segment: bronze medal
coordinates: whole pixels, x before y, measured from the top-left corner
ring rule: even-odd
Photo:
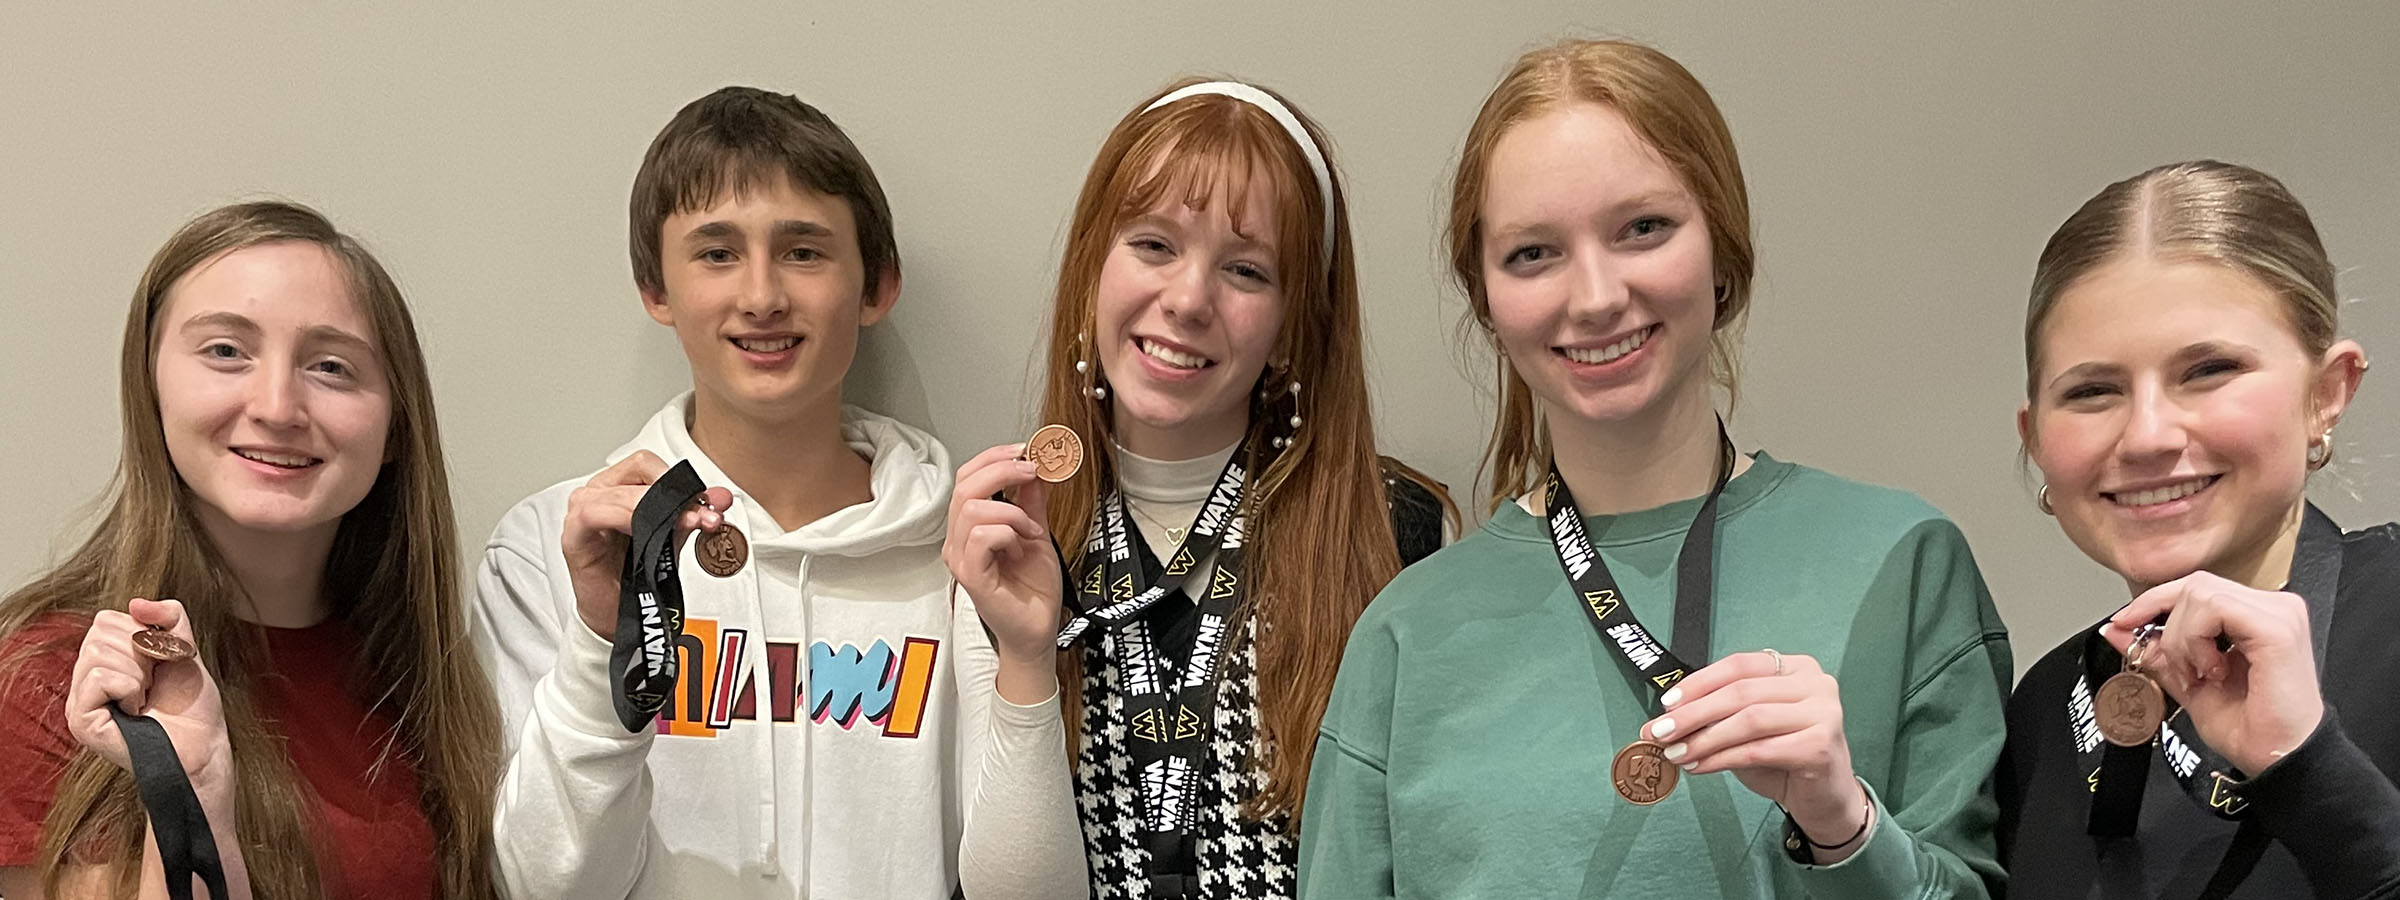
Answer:
[[[2146,746],[2156,737],[2166,714],[2164,694],[2158,683],[2144,672],[2144,660],[2152,640],[2162,629],[2153,623],[2137,629],[2123,671],[2104,682],[2094,698],[2094,720],[2101,735],[2112,744],[2129,748]]]
[[[729,577],[740,571],[747,561],[748,547],[746,536],[730,521],[722,523],[716,531],[702,533],[695,547],[695,556],[701,567],[711,575],[721,578]]]
[[[1036,463],[1036,476],[1045,482],[1058,483],[1066,481],[1078,472],[1084,455],[1082,442],[1075,432],[1063,425],[1051,424],[1038,429],[1026,443],[1023,457]]]
[[[2095,721],[2102,736],[2112,744],[2125,747],[2142,747],[2154,739],[2164,718],[2164,693],[2155,681],[2138,671],[2126,671],[2113,676],[2103,683],[2095,699]]]
[[[1654,742],[1641,739],[1628,745],[1615,756],[1611,771],[1612,784],[1617,793],[1628,802],[1643,806],[1656,804],[1672,793],[1680,778],[1680,771],[1664,754],[1664,747]]]
[[[141,653],[158,661],[171,663],[189,660],[196,656],[197,651],[194,645],[164,629],[153,626],[146,630],[136,632],[132,637],[132,644]]]

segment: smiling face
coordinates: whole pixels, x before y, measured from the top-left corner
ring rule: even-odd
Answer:
[[[291,240],[233,250],[181,277],[159,315],[153,367],[162,429],[176,473],[197,500],[200,517],[222,547],[241,545],[240,532],[285,533],[331,529],[370,492],[386,459],[392,400],[384,363],[376,354],[372,325],[354,298],[342,264],[321,245]]]
[[[1275,348],[1284,312],[1284,284],[1273,212],[1282,198],[1268,177],[1243,178],[1243,201],[1237,205],[1220,196],[1187,206],[1181,187],[1170,186],[1150,209],[1139,211],[1117,229],[1098,278],[1095,307],[1096,354],[1110,392],[1116,437],[1129,451],[1167,459],[1194,458],[1235,443],[1247,429],[1250,395]]]
[[[848,202],[797,186],[786,176],[758,179],[748,190],[728,193],[706,208],[672,213],[662,224],[661,255],[662,291],[644,293],[645,308],[656,321],[674,328],[691,367],[700,411],[725,410],[750,421],[783,422],[839,404],[842,382],[856,354],[860,328],[880,322],[898,298],[898,271],[886,271],[872,296],[862,296],[866,275]]]
[[[1715,290],[1709,231],[1698,202],[1678,175],[1612,107],[1575,102],[1526,120],[1502,134],[1490,154],[1480,215],[1482,279],[1489,304],[1491,328],[1507,358],[1553,420],[1605,425],[1647,420],[1667,405],[1697,396],[1705,404]]]
[[[2133,256],[2106,263],[2065,288],[2040,331],[2032,398],[2020,415],[2020,427],[2062,528],[2078,547],[2140,589],[2203,570],[2248,583],[2281,583],[2273,552],[2279,537],[2294,528],[2305,486],[2309,445],[2336,420],[2348,399],[2356,344],[2342,340],[2320,357],[2304,349],[2271,290],[2247,275],[2220,265]]]

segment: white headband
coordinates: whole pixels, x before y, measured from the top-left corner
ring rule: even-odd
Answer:
[[[1336,209],[1329,170],[1320,149],[1295,115],[1272,95],[1249,84],[1229,81],[1213,81],[1191,85],[1166,94],[1143,109],[1145,113],[1175,101],[1202,94],[1222,95],[1248,103],[1264,111],[1280,124],[1303,153],[1313,173],[1325,212],[1324,253],[1329,261],[1334,253]]]

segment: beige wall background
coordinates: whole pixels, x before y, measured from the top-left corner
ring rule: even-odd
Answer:
[[[1029,367],[1072,196],[1099,140],[1131,103],[1181,73],[1231,73],[1281,88],[1329,129],[1350,184],[1383,445],[1468,494],[1490,417],[1486,362],[1456,352],[1462,302],[1443,277],[1437,247],[1443,183],[1479,101],[1517,51],[1560,35],[1625,35],[1657,43],[1698,73],[1726,110],[1747,167],[1763,264],[1734,431],[1743,446],[1922,494],[1964,526],[2015,636],[2020,667],[2124,598],[2123,588],[2064,541],[2016,471],[2012,411],[2022,396],[2021,315],[2033,260],[2048,232],[2092,191],[2156,163],[2207,155],[2250,163],[2280,176],[2308,203],[2343,274],[2344,330],[2374,350],[2400,351],[2400,5],[2382,1],[2310,4],[1424,2],[1225,0],[1207,4],[819,3],[672,5],[409,4],[397,6],[0,5],[0,458],[11,464],[0,509],[0,584],[20,584],[79,540],[116,457],[115,345],[131,288],[149,255],[183,219],[222,202],[271,194],[315,204],[376,249],[410,296],[429,355],[469,559],[503,509],[528,492],[587,471],[689,379],[671,334],[640,314],[625,252],[626,195],[645,143],[684,102],[728,82],[799,93],[843,123],[879,170],[894,207],[907,272],[902,305],[868,340],[851,395],[941,434],[959,458],[1027,431]],[[2341,431],[2340,460],[2313,492],[2338,519],[2356,527],[2400,514],[2400,386],[2372,377]]]

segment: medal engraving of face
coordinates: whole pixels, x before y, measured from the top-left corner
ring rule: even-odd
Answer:
[[[1619,795],[1629,802],[1645,806],[1657,803],[1672,793],[1678,782],[1680,773],[1664,756],[1662,746],[1648,741],[1636,741],[1619,752],[1612,765],[1612,784]]]
[[[2138,673],[2121,673],[2105,681],[2096,700],[2096,722],[2104,738],[2117,746],[2138,747],[2147,744],[2156,733],[2163,718],[2164,707],[2161,689],[2149,678]]]
[[[1050,424],[1036,431],[1026,444],[1023,457],[1036,464],[1036,476],[1046,482],[1058,483],[1069,480],[1079,469],[1085,453],[1080,438],[1070,429],[1063,425]]]
[[[703,569],[715,577],[729,577],[739,571],[747,561],[747,540],[741,531],[730,522],[725,522],[715,532],[703,532],[695,548],[695,556]]]
[[[2165,699],[2161,687],[2144,672],[2144,662],[2152,641],[2162,628],[2156,624],[2143,626],[2137,631],[2123,670],[2105,681],[2094,698],[2094,722],[2104,738],[2112,744],[2125,747],[2144,747],[2156,736],[2165,717]]]

